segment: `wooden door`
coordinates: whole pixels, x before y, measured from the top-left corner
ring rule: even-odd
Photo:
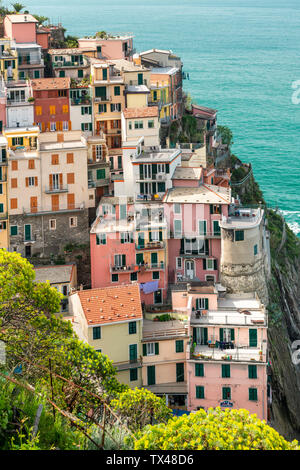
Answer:
[[[59,209],[59,195],[52,195],[51,197],[52,207],[52,211],[58,211]]]

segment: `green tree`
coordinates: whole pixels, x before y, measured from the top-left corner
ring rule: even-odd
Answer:
[[[160,424],[153,426],[148,425],[143,429],[136,433],[137,441],[131,443],[135,450],[184,450],[188,449],[195,450],[300,450],[298,441],[289,442],[287,441],[263,421],[257,419],[256,415],[250,415],[248,411],[243,409],[237,410],[229,410],[223,411],[219,408],[214,409],[210,408],[207,413],[203,410],[176,418],[169,420],[168,425]]]
[[[39,25],[41,25],[47,21],[49,21],[49,18],[48,17],[35,14],[33,15],[36,20],[38,21]]]
[[[77,48],[79,44],[78,43],[78,37],[69,35],[65,38],[65,47],[70,48]]]
[[[220,135],[222,139],[222,143],[227,145],[229,146],[233,145],[233,136],[232,132],[229,127],[225,126],[222,126],[218,125],[217,127],[217,131],[219,135]]]
[[[24,7],[26,6],[20,3],[15,3],[10,5],[14,8],[14,12],[16,13],[20,13],[22,9],[26,8]]]
[[[120,394],[117,399],[112,400],[111,405],[119,415],[121,417],[126,421],[128,428],[134,432],[153,422],[166,422],[172,417],[172,410],[166,406],[164,399],[158,397],[148,390],[135,388],[134,390],[130,389]]]

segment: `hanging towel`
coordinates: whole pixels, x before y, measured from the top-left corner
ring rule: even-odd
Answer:
[[[158,289],[158,280],[154,281],[148,282],[144,284],[143,285],[143,292],[146,294],[152,293],[157,291]]]

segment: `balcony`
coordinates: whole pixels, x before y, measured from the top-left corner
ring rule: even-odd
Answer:
[[[152,242],[147,242],[143,245],[136,244],[136,249],[139,250],[148,250],[159,249],[163,249],[165,246],[165,242],[161,241],[150,241]]]
[[[56,213],[63,213],[83,211],[85,208],[85,204],[83,201],[82,203],[74,204],[67,204],[51,205],[39,206],[28,208],[29,207],[25,208],[23,206],[23,215],[26,216],[36,216],[49,214]]]
[[[107,97],[95,97],[94,100],[95,103],[107,102],[112,101],[112,98],[110,97],[105,96]]]
[[[71,101],[71,105],[75,106],[76,105],[90,105],[92,101],[90,96],[83,96],[80,98],[72,98]]]
[[[123,266],[117,265],[111,265],[110,267],[110,271],[113,273],[120,273],[125,272],[123,273],[134,272],[139,272],[141,267],[135,264],[134,264],[132,265],[127,265]]]
[[[209,256],[209,251],[207,250],[202,251],[200,250],[187,250],[181,249],[180,251],[180,255],[181,255],[185,258],[203,258]]]
[[[52,62],[54,63],[52,64],[54,68],[61,68],[66,67],[70,68],[70,67],[74,68],[83,67],[88,67],[89,64],[86,62],[82,60],[83,61],[78,61],[76,62],[63,60],[63,61]]]
[[[37,238],[35,233],[35,235],[30,234],[29,236],[25,236],[23,240],[23,243],[26,245],[35,243]]]
[[[121,131],[122,132],[120,128],[113,128],[111,129],[104,129],[104,133],[109,136],[112,135],[121,135]]]
[[[241,312],[234,311],[230,313],[219,310],[213,311],[200,309],[202,310],[193,310],[191,316],[191,325],[197,326],[198,324],[215,325],[227,327],[225,326],[230,325],[237,325],[253,327],[254,326],[267,326],[266,320],[260,311],[258,312],[251,312],[246,314]]]
[[[243,362],[250,362],[254,364],[257,362],[266,362],[266,355],[262,353],[262,348],[256,347],[252,348],[247,345],[238,344],[231,341],[227,343],[212,340],[206,345],[196,345],[195,350],[190,353],[190,359],[194,360],[205,361],[214,361]],[[224,345],[226,349],[221,349]],[[230,345],[230,348],[227,347]]]
[[[88,183],[88,188],[95,188],[104,186],[108,186],[110,182],[109,178],[104,179],[94,180],[89,180]]]
[[[7,166],[8,164],[8,160],[7,159],[3,159],[1,160],[0,161],[0,166]]]
[[[54,186],[49,186],[45,187],[45,193],[48,194],[63,193],[67,193],[68,191],[68,185],[52,185]]]
[[[32,105],[33,103],[28,101],[28,99],[22,99],[18,100],[14,99],[9,99],[8,97],[7,102],[7,106],[17,106]]]

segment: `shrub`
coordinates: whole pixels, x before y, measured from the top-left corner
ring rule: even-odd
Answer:
[[[250,415],[248,411],[243,409],[237,410],[228,410],[224,411],[219,408],[214,409],[210,408],[207,413],[203,410],[187,415],[169,420],[168,425],[160,424],[153,426],[148,426],[141,431],[136,433],[137,441],[131,443],[135,450],[183,450],[187,449],[196,450],[300,450],[298,441],[288,442],[264,421],[257,419],[256,415]]]

